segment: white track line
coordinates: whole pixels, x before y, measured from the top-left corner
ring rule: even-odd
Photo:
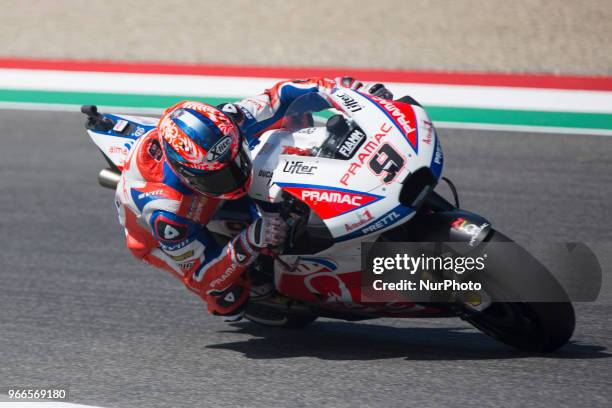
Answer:
[[[84,92],[98,92],[124,94],[208,96],[213,97],[241,97],[245,95],[257,95],[281,79],[277,78],[258,78],[180,75],[80,72],[10,69],[0,69],[0,89]],[[398,96],[411,95],[424,105],[475,108],[530,110],[604,113],[612,113],[612,91],[596,91],[476,86],[420,84],[414,83],[388,83],[389,88]]]

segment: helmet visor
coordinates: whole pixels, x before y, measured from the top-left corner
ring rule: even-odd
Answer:
[[[177,161],[170,160],[171,165],[187,185],[197,191],[205,195],[212,196],[219,196],[229,193],[245,186],[251,174],[251,170],[252,166],[250,158],[244,147],[241,147],[237,155],[228,165],[221,169],[212,171],[203,171],[190,168]]]

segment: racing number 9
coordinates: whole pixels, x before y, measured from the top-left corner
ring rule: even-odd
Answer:
[[[384,144],[372,158],[369,162],[369,167],[373,170],[375,174],[380,175],[384,172],[387,172],[382,180],[386,183],[390,183],[396,176],[398,172],[404,165],[404,160],[398,152],[389,144]]]

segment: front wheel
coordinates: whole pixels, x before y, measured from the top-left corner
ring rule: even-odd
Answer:
[[[557,293],[558,302],[493,302],[489,307],[482,311],[467,310],[463,317],[474,326],[486,334],[500,341],[525,351],[536,352],[551,352],[565,345],[572,336],[575,326],[575,315],[573,307],[563,288],[544,266],[525,250],[517,245],[516,249],[521,254],[512,254],[529,260],[527,268],[506,273],[508,271],[486,271],[487,290],[493,294],[494,299],[515,299],[523,293],[526,287],[544,287],[553,288]],[[489,242],[511,242],[507,237],[498,232],[494,231]]]
[[[466,315],[466,320],[484,333],[502,342],[522,350],[532,352],[552,352],[565,345],[573,334],[575,323],[574,310],[570,302],[544,303],[495,302],[483,312]]]

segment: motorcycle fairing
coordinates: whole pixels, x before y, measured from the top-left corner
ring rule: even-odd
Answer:
[[[305,203],[323,220],[346,214],[353,211],[362,209],[384,198],[383,196],[356,191],[345,189],[316,185],[292,183],[277,183],[282,189]]]
[[[329,98],[332,105],[339,109],[362,129],[367,136],[366,142],[359,147],[350,160],[342,160],[320,157],[288,155],[282,154],[283,146],[310,148],[321,145],[328,135],[325,128],[308,128],[293,132],[285,130],[268,132],[262,136],[261,142],[254,150],[254,179],[251,195],[258,199],[265,198],[273,202],[281,202],[281,189],[303,201],[320,216],[334,238],[340,241],[355,239],[371,234],[378,234],[408,220],[415,210],[400,202],[403,181],[411,174],[422,168],[429,168],[433,162],[436,168],[431,171],[436,180],[440,177],[442,165],[438,138],[422,108],[399,102],[386,101],[346,89],[335,91]],[[357,201],[366,201],[367,206],[352,206],[354,195],[362,195]],[[391,176],[388,169],[394,166]],[[389,160],[392,155],[395,161]]]

